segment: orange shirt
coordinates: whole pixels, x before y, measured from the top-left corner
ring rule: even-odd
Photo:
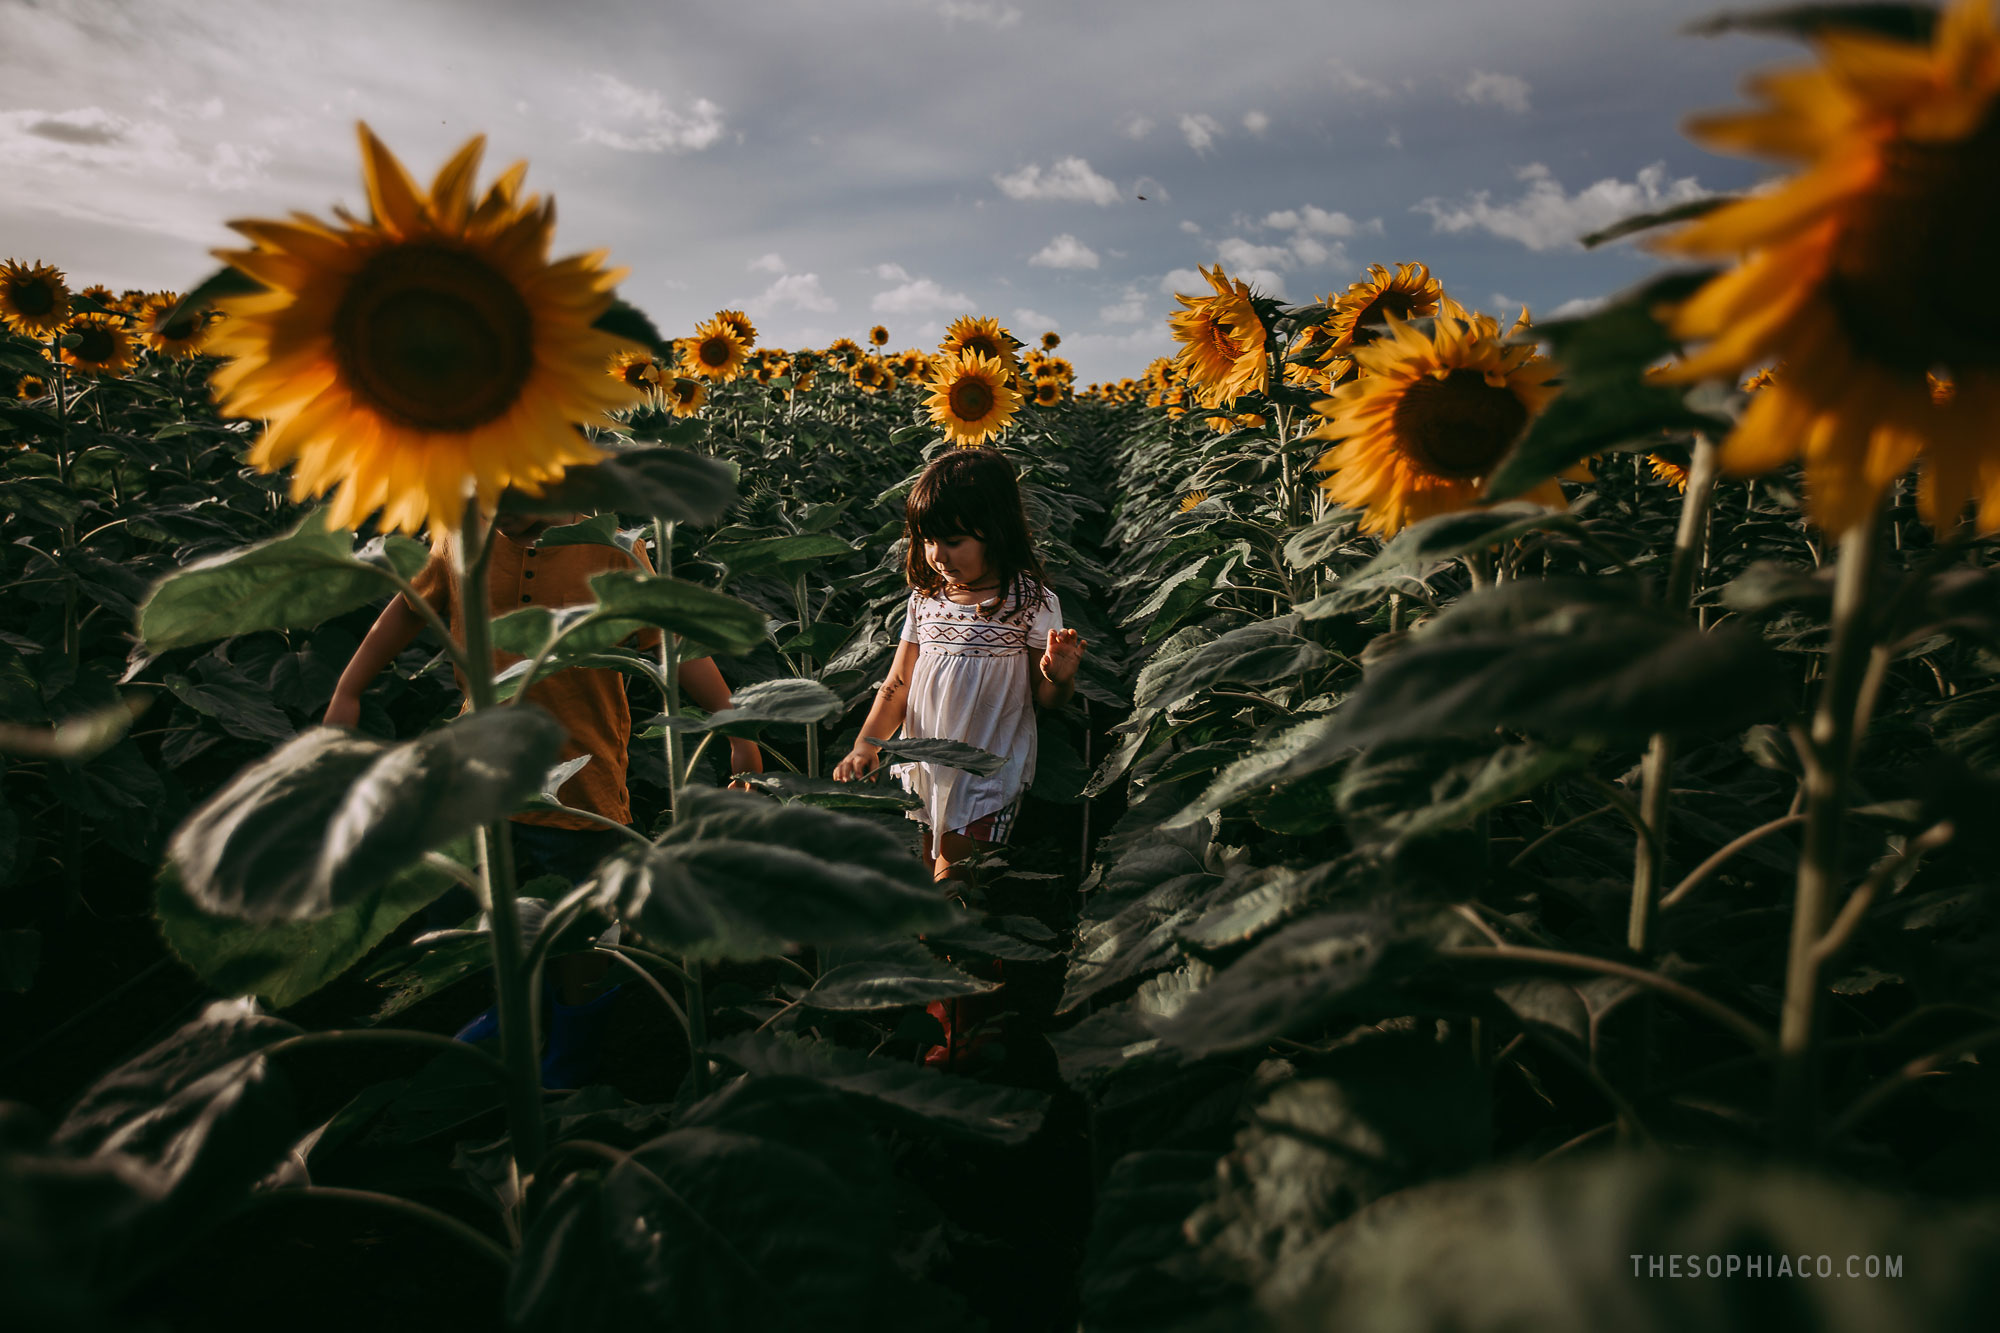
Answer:
[[[631,819],[627,779],[630,715],[621,672],[604,668],[570,668],[541,679],[529,688],[524,702],[540,706],[565,725],[569,734],[562,756],[565,761],[588,753],[592,759],[559,789],[561,802],[625,824]],[[596,544],[566,545],[537,549],[496,532],[488,572],[490,615],[495,618],[532,604],[554,608],[592,603],[589,578],[605,571],[631,569],[653,572],[643,542],[632,553]],[[458,612],[459,596],[448,557],[436,551],[412,582],[414,588],[450,628],[455,641],[462,650],[465,631]],[[513,816],[518,822],[568,829],[590,829],[603,827],[569,813],[534,811]],[[660,630],[650,627],[635,637],[642,651],[657,652]],[[496,673],[523,658],[497,650],[493,653]],[[468,689],[463,675],[453,668],[461,691]]]

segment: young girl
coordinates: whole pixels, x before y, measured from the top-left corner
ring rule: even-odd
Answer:
[[[853,748],[835,767],[834,778],[851,781],[876,775],[880,749],[866,738],[888,739],[900,725],[906,738],[940,738],[967,742],[1004,758],[1002,769],[987,778],[929,762],[897,763],[891,769],[922,805],[910,815],[925,825],[921,854],[939,882],[959,877],[960,866],[974,851],[1006,842],[1023,794],[1034,778],[1037,740],[1033,703],[1053,709],[1071,698],[1086,641],[1062,625],[1060,607],[1034,551],[1013,468],[998,451],[955,448],[936,459],[920,476],[906,503],[906,577],[911,590],[899,648]],[[962,1036],[972,1016],[969,1005],[933,1003],[929,1010],[945,1026],[946,1042],[927,1054],[926,1063],[950,1065],[965,1053]]]
[[[621,674],[611,669],[569,668],[530,685],[524,702],[541,707],[564,724],[569,733],[561,758],[591,758],[557,793],[561,803],[599,818],[554,811],[529,811],[511,817],[518,883],[549,873],[581,883],[625,838],[602,821],[630,825],[631,815],[626,778],[630,715]],[[590,543],[540,547],[538,538],[549,528],[583,521],[585,514],[545,517],[502,513],[488,570],[489,609],[494,618],[531,604],[557,608],[594,601],[587,581],[603,571],[630,569],[653,572],[643,543],[627,551]],[[605,959],[574,954],[553,961],[548,972],[555,998],[543,1071],[547,1087],[578,1087],[595,1073],[607,1009],[617,988],[603,986]],[[341,676],[324,717],[326,725],[357,726],[363,692],[424,628],[423,618],[400,596],[386,606]],[[449,627],[457,644],[463,648],[462,602],[447,547],[439,542],[411,585]],[[683,662],[679,678],[688,698],[710,712],[730,706],[731,691],[711,659]],[[731,738],[731,772],[761,772],[761,753],[754,741]],[[461,1040],[480,1040],[495,1026],[491,1010],[460,1033]],[[660,630],[648,628],[634,639],[641,651],[657,649]],[[495,651],[496,671],[522,659]],[[466,903],[452,917],[460,920],[471,908]]]

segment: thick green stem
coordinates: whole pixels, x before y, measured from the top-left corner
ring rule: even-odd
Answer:
[[[1628,947],[1642,956],[1650,952],[1664,867],[1670,813],[1674,740],[1667,732],[1653,734],[1643,763],[1640,816],[1651,836],[1638,840],[1628,920]],[[1696,435],[1688,483],[1681,510],[1664,601],[1669,611],[1684,612],[1695,589],[1703,552],[1702,536],[1717,470],[1717,447],[1706,435]]]
[[[805,574],[802,569],[795,577],[793,590],[800,636],[810,633],[813,621]],[[821,763],[819,725],[809,722],[806,726],[806,776],[814,778],[821,776]],[[801,653],[798,660],[800,677],[813,680],[814,664],[810,651]]]
[[[476,840],[478,868],[486,891],[489,933],[492,945],[502,1061],[508,1068],[507,1119],[517,1166],[523,1175],[532,1174],[542,1155],[545,1141],[535,1012],[525,965],[517,907],[514,865],[508,820],[498,820],[480,829]],[[475,504],[468,503],[453,550],[468,663],[467,685],[474,711],[494,706],[495,696],[487,574],[492,548],[492,525]]]
[[[1835,582],[1832,637],[1822,684],[1811,725],[1804,786],[1806,823],[1803,852],[1799,865],[1780,1030],[1776,1091],[1776,1125],[1781,1148],[1796,1154],[1809,1154],[1815,1141],[1818,1085],[1817,1019],[1822,961],[1819,948],[1838,906],[1845,791],[1852,750],[1856,697],[1871,638],[1867,603],[1874,556],[1876,516],[1871,514],[1841,535]]]

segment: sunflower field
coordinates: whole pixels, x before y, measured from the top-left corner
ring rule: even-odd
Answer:
[[[1213,267],[1168,322],[1180,352],[1123,381],[1079,385],[1057,337],[967,313],[936,348],[895,351],[883,325],[823,348],[775,349],[738,310],[668,333],[622,299],[602,255],[550,258],[555,211],[514,166],[483,182],[477,138],[422,184],[363,126],[364,212],[234,223],[245,243],[187,294],[81,287],[48,255],[0,265],[0,1328],[84,1330],[304,1327],[1236,1330],[1975,1329],[2000,1305],[2000,828],[2000,267],[2000,27],[1987,0],[1809,8],[1727,22],[1800,37],[1808,58],[1752,85],[1753,106],[1695,120],[1703,142],[1784,165],[1771,188],[1628,221],[1587,243],[1636,235],[1675,264],[1573,320],[1466,308],[1422,261],[1385,256],[1342,291],[1288,305]],[[1066,621],[1090,641],[1074,700],[1040,717],[1037,777],[1018,831],[951,900],[933,883],[897,785],[832,780],[895,650],[905,601],[902,497],[940,451],[980,445],[1010,458]],[[531,683],[586,666],[618,672],[629,695],[631,824],[583,882],[518,876],[510,814],[562,811],[564,728],[523,700]],[[581,514],[538,539],[650,559],[594,576],[589,605],[428,620],[343,727],[323,724],[343,669],[437,551],[468,588],[485,589],[500,519]],[[544,1087],[537,1045],[551,969],[597,959],[623,982],[600,1081]],[[992,1012],[971,1060],[932,1069],[936,1004],[974,996]],[[887,738],[885,754],[979,771],[999,758],[967,745]],[[728,709],[695,707],[683,672],[711,657],[735,691]],[[491,1004],[492,1044],[450,1036]]]

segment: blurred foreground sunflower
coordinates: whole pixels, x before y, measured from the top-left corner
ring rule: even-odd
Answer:
[[[138,364],[137,346],[121,317],[98,314],[82,314],[71,321],[66,331],[66,338],[72,335],[78,340],[75,346],[63,346],[60,350],[60,361],[81,373],[92,377],[118,377],[128,373]]]
[[[1239,280],[1232,283],[1219,263],[1212,269],[1197,269],[1214,290],[1210,296],[1175,295],[1185,310],[1167,316],[1173,338],[1185,344],[1174,361],[1202,407],[1227,407],[1243,394],[1264,392],[1268,386],[1269,368],[1264,326],[1252,306],[1249,285]]]
[[[1020,406],[1020,396],[1007,384],[1008,372],[1002,361],[973,351],[935,363],[927,406],[933,419],[956,445],[975,447],[1005,428]]]
[[[9,258],[0,268],[0,325],[29,337],[45,337],[59,330],[68,319],[71,309],[70,294],[61,271],[39,262],[29,265]]]
[[[337,209],[338,227],[296,213],[292,220],[232,223],[254,246],[216,254],[266,290],[219,301],[225,319],[211,336],[211,352],[230,359],[211,376],[220,408],[227,414],[269,421],[248,459],[266,473],[291,465],[293,501],[332,492],[329,521],[350,528],[379,509],[386,530],[456,527],[470,491],[489,509],[510,484],[530,493],[601,453],[576,426],[613,424],[608,412],[637,404],[639,392],[602,372],[623,341],[593,328],[622,272],[602,267],[602,253],[548,261],[554,205],[535,196],[517,199],[525,163],[511,168],[480,198],[473,191],[484,138],[473,138],[444,165],[427,194],[363,124],[359,134],[372,217],[364,221]]]
[[[1331,474],[1320,483],[1330,502],[1364,511],[1360,528],[1386,537],[1422,518],[1475,506],[1484,480],[1555,392],[1547,383],[1557,368],[1528,346],[1506,345],[1492,320],[1437,316],[1430,333],[1389,313],[1386,334],[1353,353],[1362,374],[1314,406],[1328,419],[1313,436],[1337,442],[1315,465]],[[1553,478],[1528,493],[1527,498],[1559,509],[1566,504],[1559,485]]]
[[[1721,449],[1720,465],[1737,476],[1759,473],[1803,456],[1809,513],[1837,534],[1867,518],[1888,486],[1921,458],[1920,509],[1938,527],[1954,524],[1968,499],[1977,499],[1980,530],[2000,528],[2000,329],[1993,317],[2000,286],[2000,34],[1991,0],[1957,0],[1940,14],[1928,45],[1838,28],[1822,30],[1812,39],[1822,63],[1762,74],[1749,84],[1763,106],[1694,120],[1689,134],[1716,149],[1795,162],[1801,171],[1778,187],[1722,206],[1654,243],[1679,255],[1739,259],[1737,266],[1709,282],[1670,316],[1675,335],[1707,344],[1662,375],[1678,382],[1734,373],[1765,359],[1784,358],[1785,373],[1756,394]],[[1945,370],[1958,390],[1948,403],[1934,403],[1925,374]]]

